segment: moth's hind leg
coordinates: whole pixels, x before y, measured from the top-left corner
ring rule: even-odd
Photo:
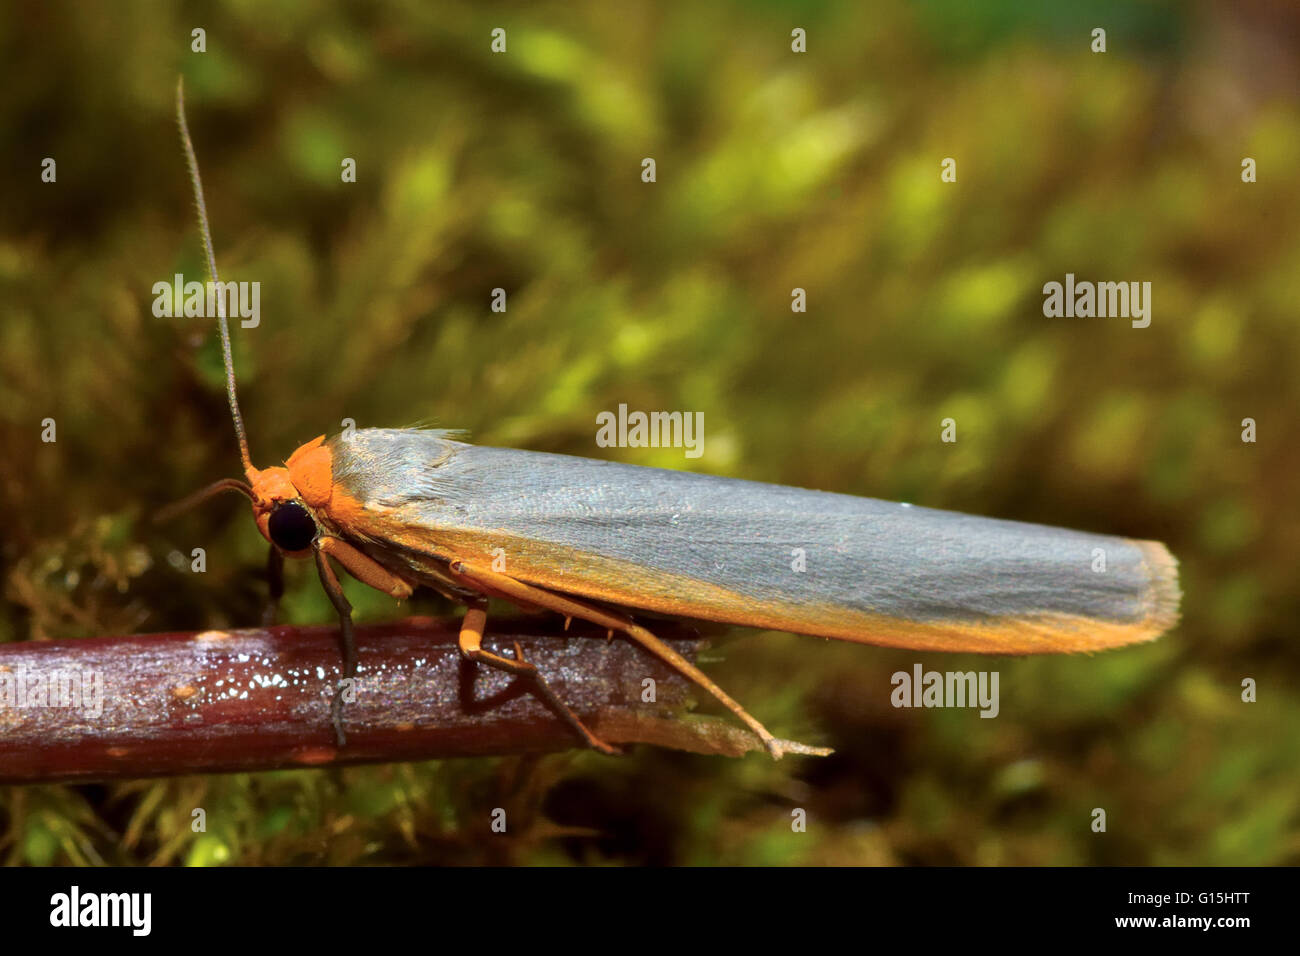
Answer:
[[[787,743],[779,740],[696,666],[645,628],[635,623],[628,617],[587,602],[545,590],[461,560],[453,560],[448,567],[453,577],[511,601],[520,601],[549,609],[570,618],[584,620],[624,634],[712,695],[755,733],[773,758],[780,759],[787,751],[797,749]]]
[[[459,635],[459,650],[467,660],[486,665],[532,681],[539,694],[549,707],[559,714],[562,718],[589,747],[607,755],[619,755],[621,751],[607,744],[592,733],[577,716],[556,694],[534,665],[525,659],[519,642],[514,643],[515,658],[511,659],[482,648],[481,643],[486,623],[486,601],[468,606]]]

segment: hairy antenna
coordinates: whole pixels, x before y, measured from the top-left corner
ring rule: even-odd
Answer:
[[[182,76],[178,79],[176,100],[178,122],[196,202],[201,232],[206,254],[209,278],[212,283],[219,282],[198,163],[187,124],[184,105],[183,80]],[[239,445],[242,463],[246,471],[252,467],[244,425],[237,398],[230,337],[225,309],[225,297],[217,294],[217,310],[226,376],[226,390]]]

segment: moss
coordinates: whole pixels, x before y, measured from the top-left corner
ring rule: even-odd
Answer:
[[[0,578],[0,639],[62,638],[258,621],[263,543],[237,501],[219,501],[160,530],[146,521],[152,510],[238,468],[213,332],[202,321],[153,317],[151,285],[202,262],[170,100],[182,71],[223,275],[264,283],[262,325],[235,331],[235,354],[254,459],[265,466],[341,423],[465,427],[480,441],[701,470],[1164,540],[1183,564],[1183,625],[1155,647],[1035,662],[924,658],[927,667],[1001,670],[1001,716],[892,710],[889,677],[918,654],[751,633],[720,645],[711,673],[781,734],[822,737],[840,751],[827,761],[712,760],[644,751],[617,763],[585,754],[0,792],[0,855],[21,863],[687,862],[692,863],[1294,863],[1300,819],[1294,796],[1297,648],[1295,461],[1300,327],[1295,323],[1299,129],[1294,102],[1201,92],[1269,89],[1269,80],[1202,53],[1223,37],[1183,7],[1113,5],[1109,54],[1095,58],[1077,19],[1015,4],[810,4],[793,15],[810,29],[808,55],[789,52],[790,8],[737,2],[660,16],[651,4],[526,6],[485,19],[471,6],[429,18],[418,5],[345,6],[267,20],[256,4],[216,4],[206,19],[209,53],[188,52],[188,27],[169,8],[124,6],[90,30],[78,5],[45,4],[40,42],[10,46],[0,98],[0,135],[14,172],[0,229]],[[703,411],[714,447],[699,461],[594,447],[595,413],[619,406]],[[1153,324],[1044,318],[1039,288],[1070,270],[1084,278],[1155,281]],[[294,567],[284,612],[295,623],[332,620],[311,568]],[[404,613],[384,597],[347,584],[362,619]],[[1088,827],[1092,807],[1108,808],[1112,839],[1103,848]],[[0,11],[0,36],[32,29],[17,6]],[[509,23],[509,54],[487,51],[497,18]],[[520,826],[492,837],[486,814],[498,806]],[[1260,183],[1241,184],[1238,153],[1259,159]],[[42,157],[58,158],[58,184],[35,181]],[[1259,703],[1240,702],[1242,677],[1259,680]],[[338,181],[342,156],[357,159],[357,183]],[[958,444],[938,441],[946,416],[958,418]],[[789,312],[793,287],[807,289],[808,313]],[[957,183],[939,182],[943,157],[957,158]],[[207,550],[207,572],[187,571],[193,547]],[[640,182],[643,157],[657,158],[658,182]],[[39,441],[43,418],[57,419],[57,444]],[[1240,442],[1244,417],[1258,420],[1258,443]],[[488,309],[496,287],[509,294],[505,314]],[[807,810],[808,832],[790,830],[795,808]]]

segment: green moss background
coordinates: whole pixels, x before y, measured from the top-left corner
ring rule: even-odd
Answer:
[[[4,162],[0,238],[0,639],[11,641],[256,623],[265,545],[237,499],[221,500],[161,531],[147,524],[152,510],[238,468],[212,328],[151,315],[153,282],[203,270],[172,106],[175,78],[183,73],[223,277],[262,281],[262,327],[236,333],[236,360],[254,460],[270,465],[349,416],[365,427],[429,423],[468,429],[476,441],[704,471],[1165,541],[1182,563],[1183,624],[1156,644],[1094,656],[995,660],[888,650],[743,631],[714,650],[709,672],[779,734],[835,746],[834,758],[730,761],[643,750],[622,761],[586,754],[0,791],[0,858],[11,863],[174,863],[1275,864],[1300,862],[1298,528],[1300,301],[1300,18],[1285,4],[918,2],[319,4],[236,0],[219,4],[19,4],[0,9],[0,125]],[[1002,715],[892,709],[889,675],[918,661],[936,670],[997,668]],[[1064,276],[1153,282],[1153,323],[1043,317],[1041,285]],[[595,414],[619,406],[704,412],[706,452],[595,448]],[[285,617],[302,623],[333,620],[311,567],[293,567]],[[401,614],[390,600],[349,583],[362,620]],[[206,575],[177,570],[168,555],[208,548]],[[511,836],[488,834],[488,811],[510,810]],[[208,833],[190,833],[190,808],[208,810]],[[1257,159],[1259,183],[1240,182],[1242,157]],[[1090,832],[1091,808],[1108,810],[1108,833]],[[491,28],[507,29],[507,53],[489,52]],[[808,53],[790,52],[791,28],[807,29]],[[792,288],[807,289],[808,314],[791,314]],[[1089,52],[1095,26],[1108,29],[1108,53]],[[45,156],[58,160],[56,185],[38,181]],[[340,183],[342,157],[357,159],[358,182]],[[958,183],[940,183],[942,158],[957,159]],[[493,287],[508,290],[506,314],[487,308]],[[39,441],[43,418],[57,419],[58,443]],[[807,810],[808,833],[791,833],[791,809]],[[1258,681],[1258,703],[1240,702],[1242,679]],[[640,182],[644,156],[657,159],[658,182]],[[189,51],[194,27],[207,30],[207,53]],[[939,441],[946,417],[958,421],[958,442]],[[1258,442],[1240,440],[1245,417],[1258,422]]]

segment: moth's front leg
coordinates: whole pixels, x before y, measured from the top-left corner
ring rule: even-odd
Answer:
[[[284,557],[277,546],[270,544],[267,565],[268,601],[263,610],[262,623],[265,628],[274,624],[278,614],[279,604],[282,598],[284,590]]]
[[[337,685],[331,708],[331,717],[338,747],[347,745],[342,723],[343,696],[348,682],[355,679],[358,663],[350,605],[329,559],[334,558],[351,574],[364,583],[399,599],[408,598],[414,589],[411,585],[351,545],[337,537],[321,535],[312,543],[317,567],[324,588],[339,616],[340,626],[340,643],[344,664],[342,677]]]

